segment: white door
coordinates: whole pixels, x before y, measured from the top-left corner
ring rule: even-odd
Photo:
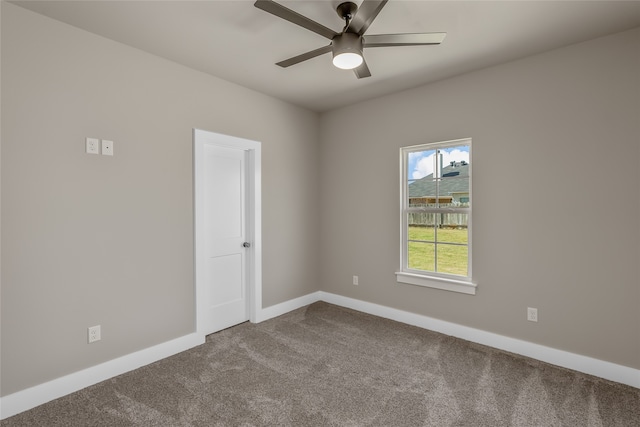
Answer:
[[[210,137],[202,139],[195,151],[196,165],[196,281],[202,282],[196,286],[198,310],[198,331],[206,335],[227,328],[250,319],[250,285],[255,281],[254,244],[256,230],[251,220],[255,215],[252,195],[255,189],[251,184],[253,175],[251,152],[241,146],[225,145],[230,142],[210,136],[225,137],[220,135],[205,133]],[[198,140],[196,132],[196,145]]]

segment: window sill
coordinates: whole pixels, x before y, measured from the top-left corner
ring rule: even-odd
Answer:
[[[471,282],[440,277],[403,272],[396,272],[397,282],[402,283],[438,289],[461,293],[475,295],[476,291],[477,285]]]

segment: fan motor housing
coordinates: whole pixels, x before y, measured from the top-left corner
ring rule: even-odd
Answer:
[[[357,53],[362,55],[363,47],[363,39],[360,35],[353,33],[349,33],[345,32],[335,37],[332,41],[333,50],[334,54],[341,53],[350,52]]]

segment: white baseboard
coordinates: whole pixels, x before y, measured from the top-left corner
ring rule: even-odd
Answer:
[[[319,291],[260,310],[255,319],[256,323],[262,322],[316,302],[321,301],[449,335],[525,356],[559,366],[635,387],[640,389],[640,370],[548,347],[413,313],[326,292]],[[47,402],[162,359],[192,348],[205,342],[206,337],[193,333],[71,374],[0,398],[0,419],[4,419]]]
[[[504,336],[461,325],[380,305],[321,291],[319,297],[322,301],[411,325],[416,326],[492,347],[525,356],[548,363],[635,387],[640,389],[640,370],[568,352],[525,341]]]
[[[0,398],[0,419],[4,419],[58,398],[95,384],[192,348],[205,342],[205,337],[194,333],[145,349],[141,350],[65,376]]]
[[[277,304],[263,309],[257,314],[255,323],[259,323],[284,314],[297,309],[311,304],[320,300],[320,296],[322,292],[319,291]]]

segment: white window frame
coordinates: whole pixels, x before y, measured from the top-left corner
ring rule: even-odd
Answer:
[[[400,269],[396,274],[397,282],[401,283],[440,289],[472,295],[476,294],[477,284],[472,281],[472,243],[471,239],[472,233],[472,206],[455,208],[456,207],[438,208],[432,209],[441,212],[447,212],[468,213],[468,276],[463,276],[412,269],[408,268],[408,212],[425,210],[421,208],[411,208],[407,205],[409,201],[408,192],[408,161],[409,153],[413,152],[442,149],[465,145],[469,147],[469,196],[473,205],[472,190],[472,168],[473,162],[471,158],[472,150],[471,138],[462,139],[403,147],[400,150]]]

